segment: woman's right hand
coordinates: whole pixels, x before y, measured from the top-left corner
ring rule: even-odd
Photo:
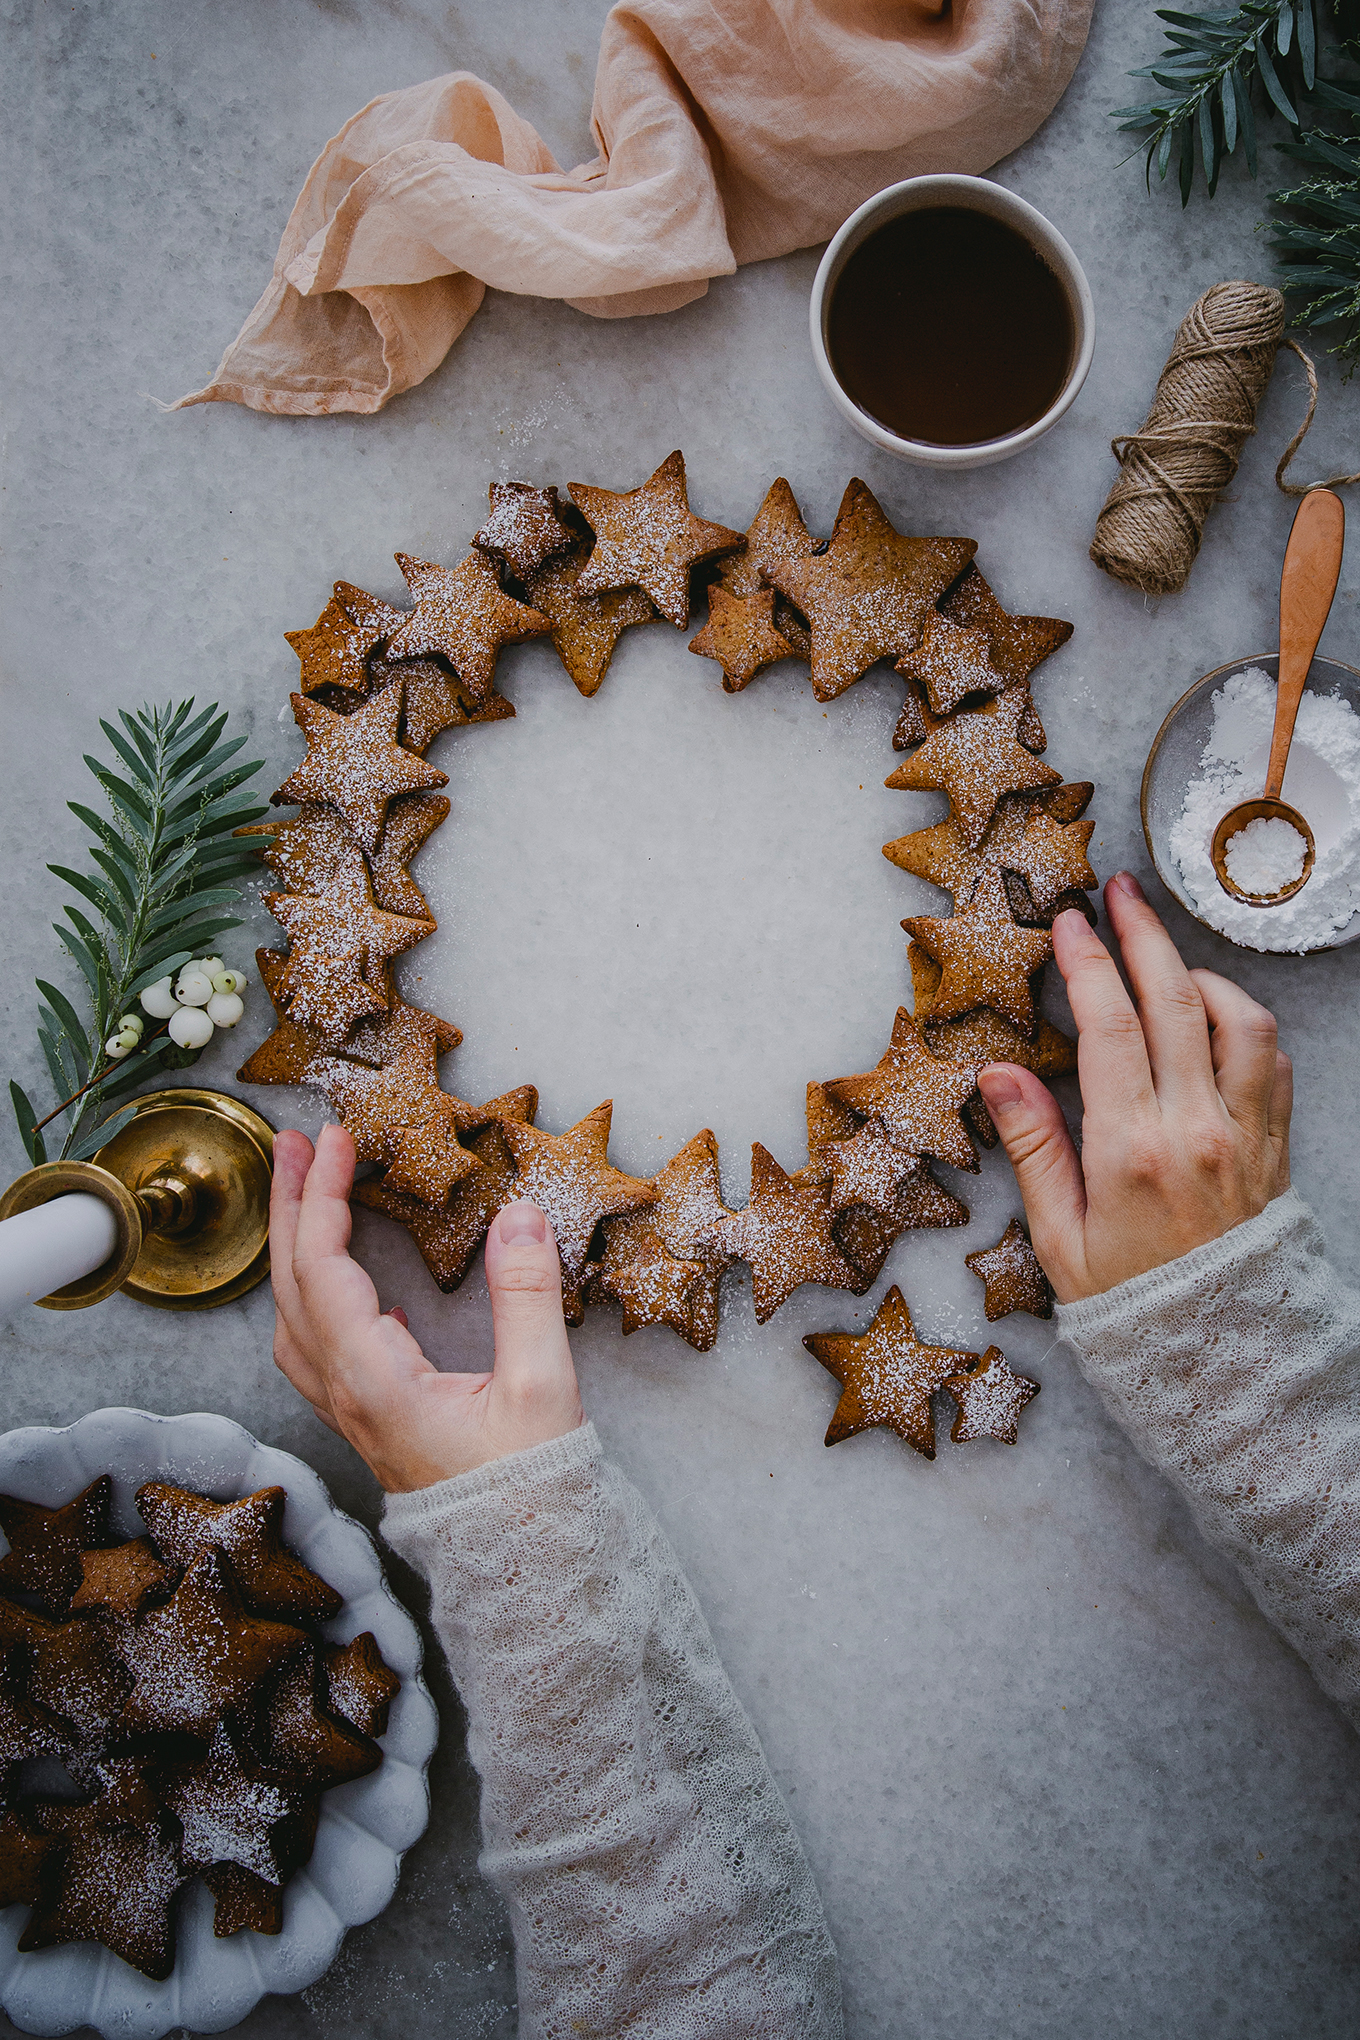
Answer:
[[[980,1072],[979,1085],[1020,1183],[1033,1245],[1061,1303],[1086,1298],[1176,1259],[1260,1212],[1289,1185],[1288,1141],[1293,1069],[1277,1045],[1274,1017],[1230,981],[1206,970],[1189,971],[1133,875],[1121,872],[1104,890],[1107,910],[1133,990],[1131,998],[1109,953],[1079,911],[1068,911],[1054,922],[1054,947],[1079,1033],[1079,1074],[1083,1104],[1082,1144],[1079,1155],[1057,1102],[1037,1076],[1013,1064],[992,1064]]]

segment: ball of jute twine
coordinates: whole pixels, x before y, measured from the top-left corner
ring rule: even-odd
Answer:
[[[1110,442],[1121,469],[1097,521],[1089,557],[1116,579],[1156,596],[1183,588],[1198,551],[1208,512],[1235,474],[1244,442],[1255,430],[1256,413],[1282,343],[1304,363],[1310,390],[1307,414],[1276,467],[1276,484],[1286,495],[1302,496],[1313,486],[1335,487],[1360,480],[1357,474],[1333,476],[1324,484],[1300,485],[1285,481],[1286,470],[1314,420],[1318,380],[1311,360],[1295,342],[1284,337],[1285,303],[1278,290],[1243,279],[1216,283],[1197,300],[1181,324],[1141,430]]]

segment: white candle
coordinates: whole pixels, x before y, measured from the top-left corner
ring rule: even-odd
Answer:
[[[32,1303],[94,1271],[110,1258],[117,1244],[118,1228],[113,1211],[98,1197],[85,1192],[72,1192],[0,1221],[0,1316],[7,1316],[19,1303]]]

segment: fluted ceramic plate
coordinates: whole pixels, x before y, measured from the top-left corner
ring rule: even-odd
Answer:
[[[113,1525],[125,1537],[143,1533],[133,1496],[146,1480],[161,1479],[225,1501],[273,1484],[288,1491],[283,1533],[287,1545],[344,1596],[344,1607],[322,1627],[327,1639],[341,1643],[369,1630],[402,1682],[381,1744],[385,1759],[375,1772],[324,1793],[313,1856],[285,1887],[282,1932],[274,1938],[246,1930],[219,1940],[212,1933],[212,1899],[197,1879],[179,1903],[176,1966],[167,1980],[154,1983],[98,1945],[86,1942],[22,1954],[16,1949],[29,1909],[17,1905],[0,1911],[0,2005],[21,2031],[49,2036],[91,2026],[108,2040],[155,2040],[177,2027],[213,2034],[239,2023],[265,1993],[295,1993],[316,1981],[334,1960],[347,1929],[376,1917],[394,1894],[403,1852],[422,1835],[430,1814],[426,1772],[438,1735],[438,1715],[421,1677],[420,1631],[386,1584],[378,1552],[367,1530],[335,1506],[317,1474],[292,1454],[263,1445],[237,1424],[213,1413],[163,1417],[130,1408],[93,1411],[68,1428],[20,1428],[0,1437],[0,1491],[51,1507],[65,1502],[105,1471],[114,1477]]]

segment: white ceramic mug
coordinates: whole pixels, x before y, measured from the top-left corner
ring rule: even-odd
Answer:
[[[1069,243],[1035,207],[988,179],[960,174],[924,175],[886,187],[854,211],[827,246],[813,285],[810,310],[811,342],[817,369],[837,409],[856,430],[880,448],[917,463],[947,469],[964,470],[1000,461],[1030,446],[1065,414],[1081,389],[1092,360],[1095,337],[1094,303],[1088,281]],[[956,445],[931,443],[902,437],[858,405],[838,380],[827,346],[828,315],[835,286],[848,259],[871,234],[891,219],[914,211],[943,207],[966,208],[990,216],[1010,227],[1037,251],[1064,288],[1071,314],[1074,338],[1072,361],[1055,400],[1039,418],[1013,433],[985,442]]]

